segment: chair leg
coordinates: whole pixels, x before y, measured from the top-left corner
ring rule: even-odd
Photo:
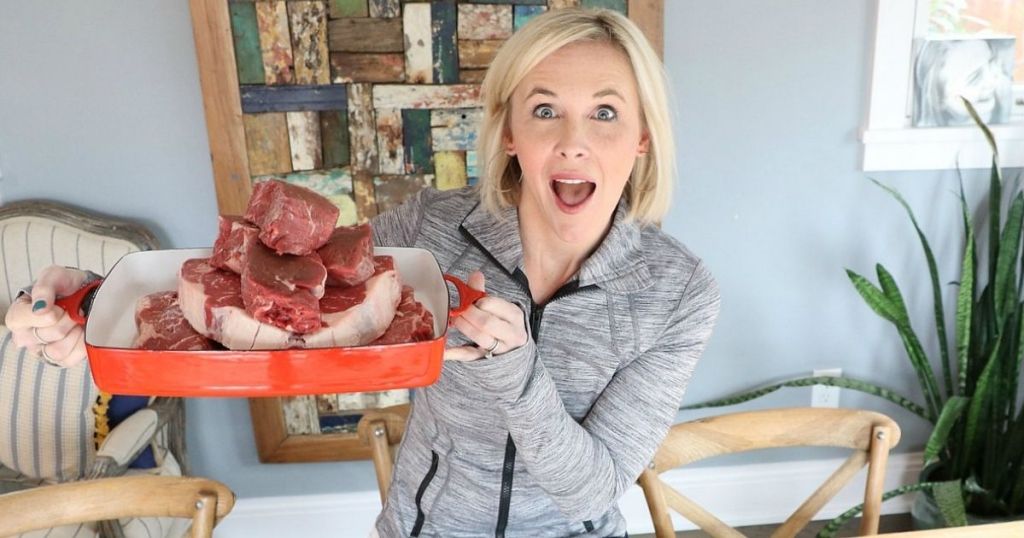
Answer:
[[[671,519],[662,489],[661,481],[653,470],[645,469],[639,477],[638,482],[644,493],[654,526],[656,538],[674,538],[675,534]]]
[[[863,515],[859,531],[860,536],[878,534],[881,503],[887,462],[890,450],[890,440],[892,433],[888,427],[876,426],[872,431],[872,437],[869,452],[869,461],[867,483],[866,483]]]
[[[388,437],[387,425],[384,420],[378,420],[370,423],[370,431],[371,433],[370,444],[373,461],[376,473],[382,505],[386,500],[392,477],[393,465]]]
[[[212,532],[216,523],[217,505],[218,499],[217,495],[204,491],[196,502],[197,510],[193,518],[191,533],[192,538],[207,538],[212,536]]]

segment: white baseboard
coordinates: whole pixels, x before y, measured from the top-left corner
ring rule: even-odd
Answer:
[[[694,468],[667,472],[661,475],[663,480],[729,524],[737,526],[782,522],[842,463],[842,459],[809,461]],[[345,538],[366,538],[380,509],[378,491],[361,492],[280,497],[243,498],[237,500],[234,510],[217,528],[217,538],[265,538],[288,536]],[[653,533],[653,528],[641,490],[634,485],[618,503],[632,534]],[[915,482],[921,467],[921,453],[891,455],[887,469],[885,490]],[[831,519],[861,502],[865,475],[864,471],[820,511],[816,519]],[[883,514],[909,513],[913,496],[901,496],[884,503],[882,509]],[[673,515],[676,530],[694,529],[693,524]]]

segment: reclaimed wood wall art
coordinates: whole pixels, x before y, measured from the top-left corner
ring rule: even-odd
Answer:
[[[480,115],[479,84],[501,44],[530,19],[547,10],[575,6],[612,9],[626,14],[640,26],[660,55],[662,48],[663,0],[248,0],[190,0],[192,18],[219,210],[221,214],[243,214],[253,184],[273,177],[311,188],[340,207],[339,224],[356,224],[400,203],[423,188],[453,189],[476,183],[478,176],[475,146]],[[397,406],[408,401],[407,391],[249,400],[260,459],[265,462],[316,461],[370,458],[369,448],[360,444],[354,430],[362,409]]]

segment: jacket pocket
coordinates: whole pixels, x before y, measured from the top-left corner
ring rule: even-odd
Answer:
[[[421,504],[423,496],[433,479],[437,471],[439,460],[438,454],[431,449],[431,464],[428,471],[421,482],[416,494],[415,501],[417,513],[415,523],[410,535],[412,537],[418,537],[422,529],[424,523],[425,517]]]

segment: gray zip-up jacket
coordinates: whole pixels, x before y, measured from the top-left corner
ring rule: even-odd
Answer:
[[[411,414],[398,453],[391,490],[375,526],[381,537],[438,536],[448,538],[490,536],[507,537],[626,536],[626,524],[615,504],[650,461],[674,419],[688,381],[712,331],[720,303],[716,283],[698,257],[657,228],[625,223],[626,205],[621,202],[608,235],[580,269],[577,280],[558,291],[545,305],[533,305],[521,267],[522,255],[516,208],[510,208],[497,220],[484,209],[472,187],[454,191],[427,190],[372,221],[376,242],[381,245],[423,247],[434,254],[444,272],[464,278],[478,268],[485,274],[488,293],[522,306],[531,337],[526,345],[504,354],[469,362],[446,362],[437,383],[414,391]],[[466,345],[465,337],[451,330],[448,346]]]

